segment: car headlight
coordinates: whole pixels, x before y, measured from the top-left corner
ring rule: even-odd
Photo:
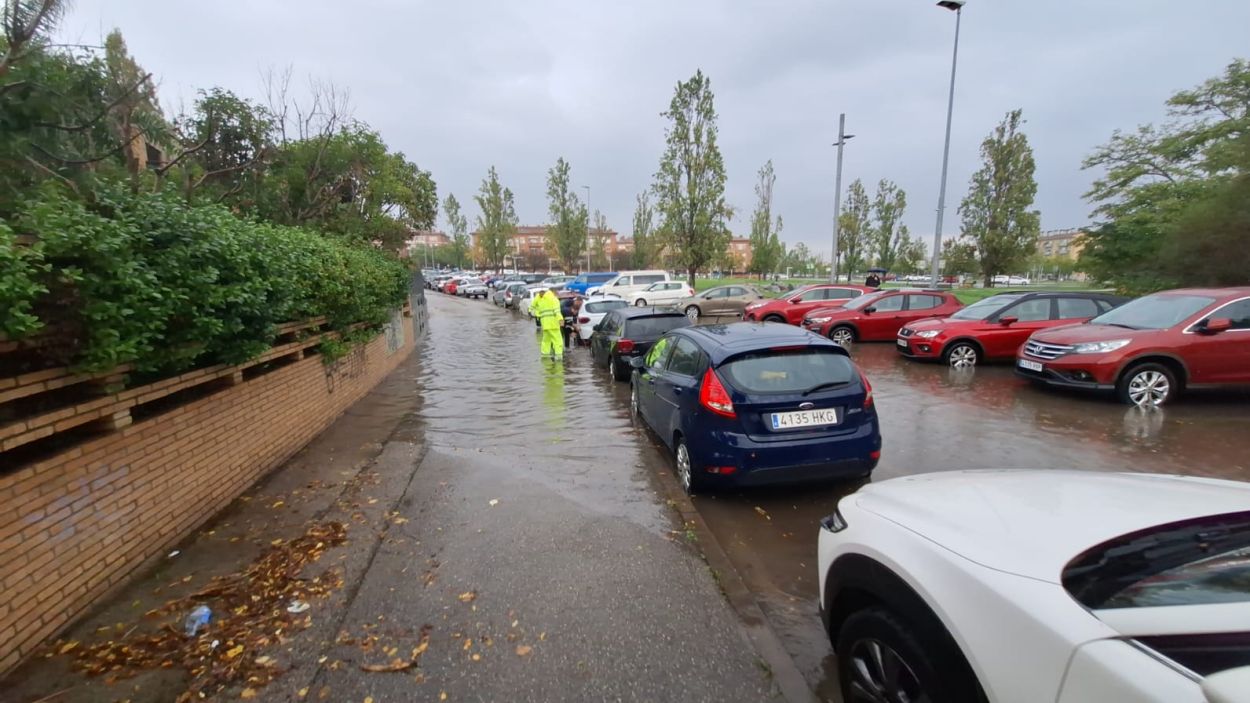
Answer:
[[[829,322],[832,318],[827,316],[825,317],[818,317],[808,318],[811,323],[816,324],[823,324]]]
[[[931,339],[937,336],[941,333],[941,330],[925,330],[914,333],[914,336],[921,338],[927,339]]]
[[[1074,346],[1072,352],[1078,354],[1106,353],[1117,350],[1129,344],[1131,340],[1126,339],[1117,340],[1083,343]]]

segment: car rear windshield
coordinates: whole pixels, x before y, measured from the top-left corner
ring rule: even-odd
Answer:
[[[762,350],[733,358],[719,367],[718,371],[729,384],[744,393],[789,393],[802,392],[823,386],[835,389],[838,385],[849,384],[856,378],[855,367],[847,357],[831,350],[803,349],[799,350]]]
[[[959,310],[950,316],[952,319],[967,320],[981,320],[985,319],[1006,305],[1021,298],[1021,294],[1004,294],[991,296]]]
[[[608,301],[589,302],[584,305],[585,311],[589,313],[605,313],[609,311],[627,307],[628,303],[623,300],[606,300]]]
[[[1072,596],[1089,608],[1096,609],[1250,602],[1250,512],[1211,516],[1159,526],[1117,538],[1085,552],[1067,566],[1063,574],[1063,584]]]
[[[631,318],[626,321],[624,336],[649,337],[658,337],[674,329],[682,327],[689,326],[690,322],[684,315],[665,315],[661,316],[655,316]]]
[[[1155,294],[1132,301],[1099,316],[1091,320],[1091,324],[1101,324],[1119,326],[1135,329],[1166,329],[1178,324],[1214,302],[1214,298],[1191,295]]]

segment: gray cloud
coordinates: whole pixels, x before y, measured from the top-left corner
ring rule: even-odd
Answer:
[[[362,0],[358,2],[222,0],[212,3],[78,0],[60,33],[68,39],[90,41],[119,26],[140,63],[160,77],[165,102],[191,101],[196,89],[219,85],[260,99],[262,70],[290,65],[298,76],[310,76],[350,87],[356,115],[380,130],[387,142],[433,172],[441,190],[469,202],[491,163],[517,195],[518,213],[525,224],[545,221],[545,172],[559,155],[571,160],[576,184],[592,186],[592,207],[603,209],[613,227],[628,232],[635,194],[648,186],[662,148],[664,110],[675,84],[701,67],[713,80],[729,177],[729,199],[743,211],[733,228],[746,232],[756,169],[771,157],[778,173],[776,203],[786,223],[785,239],[829,251],[837,113],[846,112],[854,139],[846,151],[846,180],[891,178],[908,190],[908,227],[928,239],[934,225],[954,16],[926,0],[644,1],[634,3]],[[977,164],[979,142],[1007,110],[1022,106],[1037,157],[1040,207],[1045,229],[1084,225],[1090,208],[1081,198],[1093,175],[1080,170],[1080,159],[1117,129],[1163,118],[1165,97],[1219,73],[1232,57],[1244,54],[1250,4],[1212,0],[1178,3],[1159,0],[971,0],[964,15],[945,231],[958,231],[957,205]]]

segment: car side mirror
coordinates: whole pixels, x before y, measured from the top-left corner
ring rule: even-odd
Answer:
[[[640,356],[632,356],[629,360],[630,366],[637,369],[640,369],[644,367],[644,359]]]
[[[866,314],[871,314],[876,312],[877,308],[875,306],[871,306],[866,308],[862,311]]]
[[[1012,316],[1007,316],[999,319],[999,323],[1004,326],[1009,326],[1017,322],[1018,322],[1018,317]]]
[[[797,304],[802,302],[802,298],[793,298],[788,301],[792,304]]]
[[[1212,318],[1205,321],[1206,322],[1197,329],[1202,332],[1208,334],[1215,334],[1226,331],[1232,328],[1232,321],[1228,318]]]

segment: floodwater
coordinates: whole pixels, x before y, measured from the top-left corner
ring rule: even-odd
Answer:
[[[941,470],[1011,468],[1165,472],[1250,480],[1250,393],[1191,394],[1164,409],[1146,410],[1120,405],[1105,397],[1039,389],[1013,375],[1010,365],[960,370],[902,359],[889,344],[860,344],[851,353],[873,385],[884,438],[883,458],[872,480]],[[557,489],[588,505],[628,506],[622,516],[656,530],[672,527],[656,497],[656,482],[645,477],[672,470],[672,459],[652,436],[634,429],[628,417],[628,388],[592,366],[586,349],[569,350],[562,365],[539,359],[533,323],[489,304],[457,300],[434,305],[436,315],[488,315],[487,338],[467,333],[457,342],[444,335],[434,341],[445,354],[449,343],[477,350],[455,365],[439,364],[439,374],[424,379],[429,438],[515,454],[519,461],[552,458],[561,471],[550,475]],[[694,498],[696,507],[742,577],[813,690],[824,700],[836,701],[836,668],[817,613],[816,539],[819,522],[854,485],[828,484],[722,493]],[[476,320],[465,329],[481,329]]]

